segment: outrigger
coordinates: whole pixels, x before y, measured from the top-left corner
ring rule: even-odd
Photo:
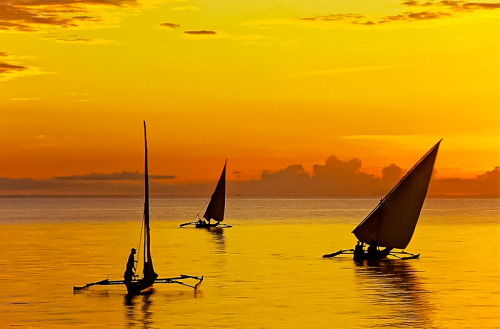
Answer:
[[[414,254],[404,251],[412,238],[427,192],[441,140],[430,149],[416,164],[391,190],[369,214],[352,232],[358,239],[355,249],[340,250],[336,252],[323,255],[323,258],[329,258],[344,254],[352,254],[354,260],[378,260],[390,256],[401,259],[412,259],[419,258],[420,254]],[[364,249],[365,244],[369,245],[368,250]],[[393,252],[394,248],[402,250]],[[383,250],[378,249],[385,246]]]
[[[227,161],[226,159],[221,175],[214,191],[212,195],[206,210],[202,218],[199,217],[199,213],[195,218],[196,220],[191,222],[180,224],[181,228],[189,225],[193,225],[197,228],[231,228],[233,225],[225,224],[220,223],[224,220],[225,204],[225,197],[226,169]],[[215,219],[215,223],[210,223],[211,219]]]
[[[95,282],[89,283],[83,286],[73,286],[73,292],[79,292],[92,286],[99,285],[118,285],[125,284],[129,295],[135,295],[143,293],[150,289],[154,283],[159,283],[178,284],[192,288],[196,291],[201,284],[204,278],[203,276],[181,275],[170,278],[158,278],[158,274],[155,273],[151,256],[150,233],[149,202],[148,160],[146,130],[146,124],[144,121],[145,160],[145,197],[143,222],[144,228],[143,261],[143,278],[137,279],[133,272],[134,264],[136,262],[134,257],[135,249],[132,250],[124,277],[124,280],[111,280],[107,279]],[[187,284],[181,280],[191,279],[195,280],[196,284]]]

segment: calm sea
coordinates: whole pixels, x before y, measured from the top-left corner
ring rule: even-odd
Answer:
[[[199,198],[155,198],[151,199],[152,253],[156,272],[163,278],[181,274],[206,275],[201,288],[196,294],[189,288],[176,285],[157,285],[151,294],[127,298],[125,286],[96,287],[79,294],[72,294],[72,286],[104,279],[122,279],[130,248],[139,246],[143,202],[141,198],[95,197],[1,197],[0,202],[0,288],[0,327],[45,328],[360,328],[375,327],[398,328],[500,328],[500,199],[427,199],[408,251],[422,254],[419,260],[381,262],[377,265],[355,264],[349,256],[322,260],[322,254],[353,247],[356,241],[351,231],[377,203],[377,199],[277,199],[235,198],[227,200],[226,221],[234,227],[218,232],[188,228],[179,229],[179,224],[193,219],[197,213],[202,212],[208,200]]]

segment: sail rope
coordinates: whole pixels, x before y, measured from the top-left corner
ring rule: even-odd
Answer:
[[[142,238],[144,226],[144,215],[143,213],[143,218],[141,226],[140,236],[139,243],[137,251],[137,264],[139,264],[139,260],[141,248],[142,242]],[[138,269],[136,266],[136,273],[138,272],[137,269]]]
[[[208,206],[208,205],[210,202],[212,198],[211,196],[206,202],[203,208],[204,208],[206,212],[206,210]],[[200,211],[195,217],[196,220],[196,218],[201,219],[199,215],[200,215]]]

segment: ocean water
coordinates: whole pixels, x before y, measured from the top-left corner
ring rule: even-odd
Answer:
[[[348,256],[322,260],[322,254],[353,247],[356,241],[351,231],[377,203],[378,199],[282,199],[232,198],[227,200],[226,221],[234,226],[221,232],[178,227],[180,223],[190,221],[205,208],[207,198],[155,198],[151,199],[152,255],[156,272],[163,278],[182,274],[205,275],[200,291],[177,285],[156,284],[153,293],[127,298],[125,286],[97,286],[73,295],[72,286],[105,279],[122,279],[130,247],[138,248],[141,229],[143,199],[139,198],[113,197],[0,197],[0,288],[0,327],[45,328],[363,328],[371,327],[398,328],[500,328],[500,199],[427,199],[408,251],[422,254],[420,259],[357,264]]]

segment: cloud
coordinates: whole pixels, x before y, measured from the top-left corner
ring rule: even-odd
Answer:
[[[433,184],[431,184],[429,191],[430,194],[439,195],[461,195],[484,196],[500,196],[500,167],[496,166],[493,170],[477,176],[475,179],[466,179],[456,178],[440,179],[434,180]]]
[[[382,169],[382,179],[384,180],[393,181],[397,181],[401,178],[402,178],[405,173],[403,169],[398,166],[394,164],[389,165],[389,166]]]
[[[0,52],[0,58],[3,60],[0,60],[0,81],[6,81],[18,77],[26,76],[37,75],[44,73],[39,68],[35,67],[28,66],[18,63],[19,59],[22,59],[22,57],[16,56],[3,51]],[[14,98],[10,100],[22,100]],[[28,99],[22,98],[23,101]]]
[[[59,180],[87,181],[106,181],[129,180],[144,180],[144,175],[138,172],[127,172],[123,171],[125,172],[120,172],[109,174],[92,173],[87,175],[80,175],[64,176],[54,177],[54,179]],[[153,180],[175,179],[175,176],[165,175],[149,175],[149,178]]]
[[[406,12],[402,14],[394,16],[386,16],[381,22],[394,20],[398,21],[399,20],[403,20],[409,22],[425,20],[429,20],[438,19],[445,17],[451,17],[452,15],[448,13],[442,12],[422,11],[420,12]]]
[[[342,21],[357,25],[374,25],[383,24],[394,21],[412,22],[437,19],[445,17],[449,17],[453,16],[449,13],[438,11],[420,11],[418,12],[406,12],[396,15],[373,17],[357,14],[334,14],[310,17],[303,17],[299,20],[308,21],[321,21],[325,22],[338,21]]]
[[[389,192],[393,187],[404,175],[408,169],[403,169],[395,164],[391,164],[382,169],[380,177],[363,172],[361,160],[356,158],[347,161],[341,160],[334,156],[330,156],[323,164],[314,164],[312,174],[307,173],[301,164],[291,165],[284,169],[274,172],[264,171],[259,180],[241,181],[230,182],[228,189],[230,194],[246,196],[375,196],[380,197]],[[428,195],[433,196],[458,195],[481,196],[500,196],[500,167],[496,167],[494,170],[470,179],[453,178],[449,179],[431,179]]]
[[[402,2],[402,5],[413,7],[437,7],[446,8],[450,9],[454,11],[461,11],[484,10],[489,10],[500,9],[500,3],[480,2],[469,2],[453,0],[444,0],[436,2],[423,2],[412,0]]]
[[[356,20],[365,18],[366,17],[360,14],[346,13],[344,14],[332,14],[315,16],[307,17],[303,17],[299,18],[302,20],[309,21],[335,21],[352,20]]]
[[[56,39],[57,42],[66,43],[80,44],[99,45],[105,45],[114,44],[114,45],[118,44],[117,42],[113,40],[103,39],[97,39],[87,38],[76,35],[70,35],[70,36],[59,38]]]
[[[17,72],[27,70],[27,67],[18,65],[9,64],[4,62],[0,62],[0,75],[7,74],[5,73]]]
[[[261,177],[257,179],[242,181],[228,181],[227,195],[254,196],[319,196],[342,197],[381,197],[388,193],[408,170],[401,168],[395,164],[391,164],[382,169],[380,176],[369,174],[363,171],[362,161],[357,158],[342,160],[332,155],[322,164],[313,165],[312,173],[308,173],[301,164],[292,164],[283,169],[276,171],[263,171]],[[141,195],[143,191],[143,173],[127,171],[109,174],[92,173],[87,175],[62,176],[44,180],[36,180],[29,178],[14,179],[0,178],[0,194],[44,194],[67,195]],[[453,178],[440,179],[432,178],[427,195],[431,196],[450,196],[457,195],[491,197],[500,197],[500,166],[471,179]],[[209,196],[217,182],[199,184],[195,183],[183,184],[165,183],[165,180],[172,180],[176,176],[160,175],[150,175],[151,180],[150,185],[152,194],[160,195]]]
[[[162,24],[161,22],[160,27],[170,28],[171,29],[175,29],[180,27],[180,24],[173,23],[167,22],[163,23]]]
[[[464,3],[463,5],[462,3],[462,8],[467,10],[478,9],[490,9],[488,10],[499,9],[500,7],[500,3]]]
[[[12,31],[29,32],[38,31],[42,27],[75,27],[84,21],[98,22],[100,18],[94,17],[91,13],[91,7],[105,6],[110,7],[119,7],[135,5],[137,4],[136,0],[0,0],[0,30]]]
[[[189,31],[184,31],[183,33],[191,35],[216,35],[217,33],[216,31],[208,30],[187,30]]]
[[[364,15],[356,13],[338,13],[305,17],[300,17],[299,20],[313,22],[345,22],[350,24],[370,26],[384,24],[392,22],[408,22],[408,23],[421,21],[434,20],[452,17],[459,13],[471,12],[478,10],[489,10],[500,9],[500,3],[471,2],[467,2],[455,0],[431,1],[426,1],[408,0],[400,3],[405,8],[426,9],[418,11],[405,11],[396,15],[376,16],[378,15]]]

